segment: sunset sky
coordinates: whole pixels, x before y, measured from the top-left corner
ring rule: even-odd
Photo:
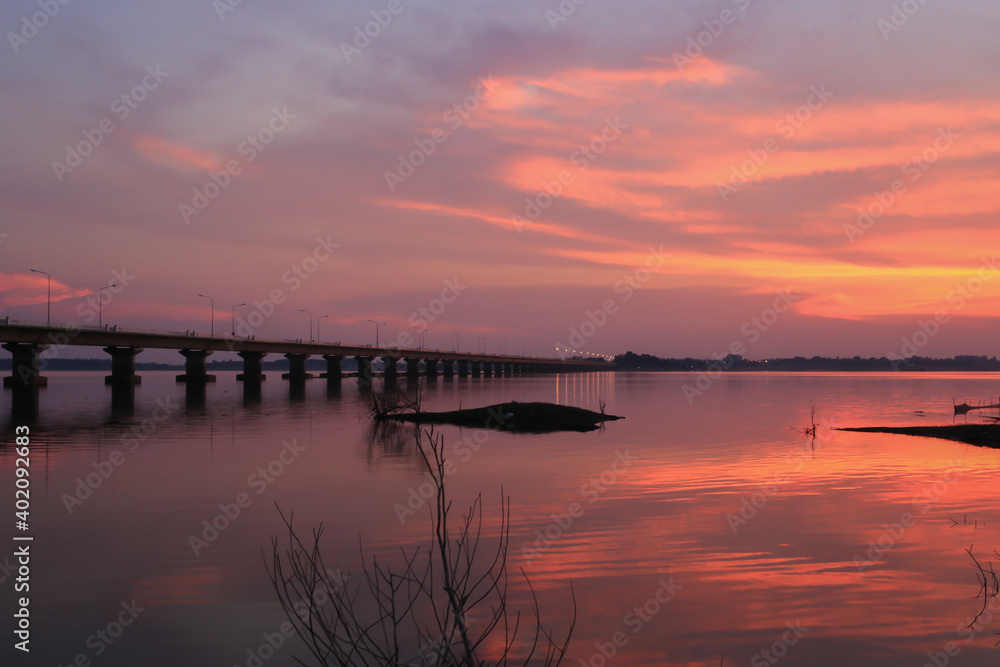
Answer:
[[[259,337],[308,337],[308,310],[320,317],[324,340],[373,343],[375,319],[384,343],[427,323],[426,345],[450,349],[455,331],[463,348],[551,353],[565,343],[593,353],[707,357],[743,342],[749,358],[802,355],[879,356],[900,352],[918,331],[921,355],[997,354],[1000,329],[1000,103],[1000,3],[984,1],[941,2],[841,0],[837,2],[564,0],[521,2],[377,0],[347,3],[180,0],[171,3],[57,2],[10,0],[0,7],[3,32],[0,162],[0,317],[45,321],[46,277],[29,269],[52,273],[52,321],[90,323],[92,293],[106,284],[104,321],[130,327],[208,332],[210,303],[198,294],[214,296],[216,333],[229,330],[233,305],[242,318],[260,310]]]

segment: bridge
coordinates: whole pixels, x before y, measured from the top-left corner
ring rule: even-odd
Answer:
[[[266,380],[262,365],[267,354],[283,355],[289,361],[289,370],[281,376],[292,381],[305,380],[315,377],[305,369],[309,356],[319,355],[326,361],[326,372],[320,375],[330,382],[338,382],[344,377],[342,362],[345,357],[353,357],[357,361],[359,383],[370,383],[373,376],[373,360],[382,359],[384,366],[383,373],[387,381],[395,380],[399,372],[399,362],[405,362],[405,375],[412,377],[420,375],[452,377],[457,373],[459,377],[554,372],[580,372],[610,370],[610,364],[602,360],[545,358],[516,355],[476,353],[320,342],[231,336],[203,336],[190,332],[169,332],[122,328],[115,326],[98,327],[41,324],[7,319],[0,321],[0,344],[13,355],[11,375],[4,377],[4,387],[27,388],[46,386],[48,378],[42,374],[48,359],[57,356],[63,348],[73,346],[100,347],[111,356],[112,370],[105,380],[108,384],[133,386],[141,382],[141,376],[136,373],[135,358],[145,349],[176,349],[185,359],[185,372],[177,377],[178,381],[193,384],[212,382],[216,377],[208,373],[207,358],[214,352],[234,352],[243,359],[243,372],[237,375],[238,380],[250,383]]]

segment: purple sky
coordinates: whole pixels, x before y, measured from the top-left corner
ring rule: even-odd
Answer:
[[[707,356],[743,342],[748,357],[899,354],[905,337],[933,328],[919,355],[995,354],[1000,296],[996,186],[1000,140],[998,4],[989,2],[655,2],[588,0],[564,17],[557,2],[245,2],[223,13],[223,1],[185,0],[163,5],[70,1],[49,18],[35,1],[14,0],[0,7],[6,50],[0,61],[4,97],[0,153],[0,316],[45,321],[46,278],[30,269],[52,273],[52,321],[94,323],[93,292],[107,284],[103,321],[130,327],[208,331],[209,295],[214,297],[216,332],[229,330],[234,304],[261,337],[307,337],[311,310],[325,340],[373,342],[373,320],[385,322],[382,341],[426,326],[427,346],[497,349],[550,354],[559,343],[602,355],[632,350],[667,356]],[[271,311],[266,302],[276,291],[282,302]]]

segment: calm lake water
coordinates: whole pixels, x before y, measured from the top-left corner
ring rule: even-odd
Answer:
[[[952,399],[984,399],[1000,395],[1000,376],[989,374],[728,374],[689,403],[683,391],[693,374],[607,374],[439,380],[426,387],[425,410],[445,410],[507,401],[548,401],[596,409],[603,398],[609,412],[627,417],[597,432],[520,435],[439,427],[458,470],[448,481],[457,508],[483,492],[487,531],[495,526],[501,490],[511,498],[511,569],[524,568],[540,595],[543,617],[560,634],[571,616],[570,581],[575,589],[579,618],[566,665],[720,665],[831,665],[921,665],[951,649],[950,665],[996,665],[1000,617],[972,630],[964,629],[982,605],[968,547],[986,564],[1000,547],[1000,451],[937,440],[831,431],[821,424],[815,441],[802,434],[814,405],[820,423],[847,426],[952,423]],[[245,397],[234,373],[220,373],[203,397],[187,397],[172,373],[144,372],[132,406],[114,408],[100,373],[50,373],[32,435],[31,583],[32,651],[29,658],[11,651],[12,580],[3,574],[4,665],[70,665],[81,655],[93,665],[168,666],[293,665],[293,654],[309,662],[304,646],[291,639],[260,664],[253,655],[284,620],[264,568],[262,553],[283,530],[276,503],[305,528],[325,523],[325,556],[346,574],[359,573],[359,537],[373,554],[426,543],[429,521],[426,507],[400,521],[400,509],[427,478],[408,428],[376,437],[365,418],[353,379],[333,393],[317,378],[294,396],[274,372],[258,397]],[[3,395],[2,506],[13,513],[14,426],[8,390]],[[226,530],[196,553],[190,539],[242,492],[252,501]],[[113,472],[95,489],[77,489],[98,468]],[[99,638],[120,616],[131,623],[109,643]],[[570,524],[563,515],[576,502],[583,508]],[[602,658],[617,635],[616,657]]]

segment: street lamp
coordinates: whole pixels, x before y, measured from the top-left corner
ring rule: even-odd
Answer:
[[[321,340],[320,331],[320,324],[321,320],[330,317],[330,315],[324,315],[317,318],[316,323],[316,340],[319,341]]]
[[[51,322],[51,278],[50,274],[46,272],[33,269],[29,271],[47,275],[47,326],[50,326]]]
[[[422,329],[418,326],[413,327],[418,330],[418,349],[422,350],[424,347],[424,335],[427,330],[427,326]]]
[[[210,299],[211,317],[210,335],[214,338],[214,298],[207,295],[199,294],[198,297]]]
[[[378,348],[379,346],[379,327],[386,325],[386,323],[381,323],[371,319],[366,320],[371,323],[375,324],[376,342],[375,347]]]
[[[99,327],[103,327],[102,318],[102,312],[103,304],[102,293],[104,290],[112,288],[118,286],[115,284],[111,284],[109,285],[98,289],[99,313]]]
[[[232,306],[232,328],[231,335],[235,336],[235,314],[236,308],[241,307],[247,305],[246,303],[242,303]]]
[[[310,343],[314,339],[312,338],[313,332],[313,314],[310,310],[300,309],[300,312],[304,312],[309,314],[309,327]]]
[[[456,332],[452,331],[451,333],[455,338],[455,352],[459,352],[460,344],[460,334]]]
[[[482,350],[484,354],[487,352],[486,343],[486,337],[482,336],[479,336],[479,341],[483,342],[482,343]],[[477,352],[479,352],[478,341],[477,342]]]

